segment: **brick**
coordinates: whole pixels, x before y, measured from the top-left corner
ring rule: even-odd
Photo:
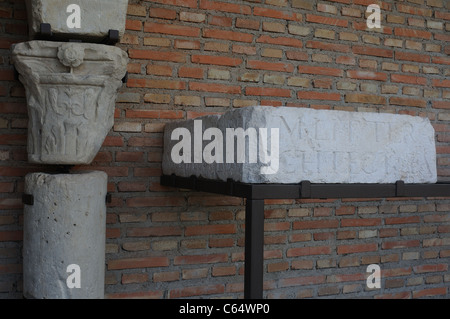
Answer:
[[[203,286],[190,287],[171,289],[169,292],[169,298],[183,298],[201,295],[222,294],[225,292],[225,288],[223,284],[215,284],[217,285]]]
[[[337,247],[337,253],[340,254],[345,254],[358,253],[365,252],[378,251],[378,244],[376,243],[369,243],[367,244],[362,244],[346,245],[342,245]]]
[[[331,30],[323,29],[316,29],[314,35],[314,37],[318,38],[322,38],[334,40],[335,36],[335,31]]]
[[[267,8],[255,7],[253,11],[254,16],[259,16],[277,19],[280,19],[290,21],[302,21],[302,15],[298,13],[294,12],[289,12],[272,9]]]
[[[190,82],[189,85],[189,89],[194,91],[209,92],[221,93],[228,94],[241,94],[241,87],[239,86],[227,85],[222,84],[204,83],[194,82]]]
[[[210,10],[220,11],[232,13],[242,14],[247,15],[251,14],[251,7],[246,5],[242,5],[223,2],[215,1],[204,0],[200,0],[199,8],[201,9]]]
[[[232,25],[232,18],[228,17],[216,16],[210,16],[209,23],[211,25],[213,25],[225,27],[231,27]]]
[[[340,101],[342,96],[338,93],[321,92],[307,91],[301,91],[297,93],[297,95],[298,99],[307,100],[321,100],[336,101]]]
[[[280,75],[266,74],[265,73],[263,80],[264,83],[266,83],[278,85],[283,85],[285,81],[285,77]]]
[[[351,7],[342,7],[341,12],[342,16],[347,16],[359,18],[362,16],[362,13],[360,9]]]
[[[171,41],[170,39],[162,38],[149,37],[145,37],[144,40],[144,45],[149,46],[165,47],[169,47],[171,45]]]
[[[447,290],[446,287],[436,287],[438,288],[433,288],[425,289],[417,291],[413,291],[412,296],[412,298],[417,298],[430,297],[434,296],[445,295],[447,294]]]
[[[420,223],[420,217],[418,216],[413,216],[409,217],[395,217],[385,218],[385,224],[388,225],[403,224],[416,223]]]
[[[127,198],[126,203],[128,207],[161,207],[180,206],[185,204],[185,199],[180,197],[133,197],[128,199]]]
[[[204,29],[203,32],[203,37],[207,38],[211,38],[241,42],[251,43],[253,40],[253,36],[252,34],[233,31],[224,30],[210,29]]]
[[[255,47],[239,45],[233,45],[232,48],[232,52],[235,53],[249,55],[256,55],[256,49]]]
[[[341,64],[351,65],[355,65],[356,63],[356,59],[352,56],[338,56],[340,57],[336,57],[336,63]]]
[[[164,34],[191,37],[200,37],[200,29],[196,27],[192,27],[172,24],[160,24],[152,22],[144,22],[144,32]]]
[[[163,89],[176,90],[184,90],[186,87],[186,83],[181,81],[171,80],[163,80],[143,79],[129,79],[127,85],[128,87],[145,88]]]
[[[336,228],[340,225],[338,220],[313,220],[311,221],[298,221],[293,223],[293,228],[294,230],[303,229],[321,229]]]
[[[381,218],[346,218],[341,220],[341,227],[362,227],[373,226],[377,226],[381,225]]]
[[[432,63],[439,64],[443,64],[450,65],[450,58],[444,57],[432,57]]]
[[[320,255],[324,255],[331,254],[331,247],[329,246],[319,246],[315,247],[307,247],[295,248],[291,248],[287,250],[286,255],[288,257],[297,257],[301,256]]]
[[[291,86],[302,87],[309,87],[311,82],[311,80],[307,78],[293,77],[289,77],[287,83],[287,84]]]
[[[343,76],[343,70],[341,69],[325,67],[312,66],[300,65],[298,68],[298,72],[301,73],[306,74],[325,75],[339,77]]]
[[[288,60],[305,61],[309,60],[308,59],[308,53],[304,52],[292,51],[286,51],[286,56]]]
[[[177,16],[177,12],[174,10],[162,8],[152,7],[151,6],[149,16],[155,18],[165,19],[170,20],[175,20]]]
[[[179,105],[196,106],[200,106],[201,104],[201,97],[199,96],[176,96],[174,101],[175,105]]]
[[[229,52],[230,48],[230,46],[228,43],[214,42],[208,42],[204,44],[204,50],[207,51],[225,52]]]
[[[347,71],[347,75],[349,78],[358,79],[370,80],[379,81],[387,81],[388,78],[388,74],[379,72],[366,71],[354,70],[349,70],[351,71]]]
[[[428,101],[419,99],[413,98],[395,97],[391,97],[388,102],[392,105],[408,106],[425,108],[427,104],[427,102]]]
[[[394,33],[396,36],[403,37],[409,37],[427,39],[431,39],[432,35],[431,32],[421,30],[402,28],[398,28],[398,27],[394,29]]]
[[[383,242],[381,247],[383,248],[381,249],[396,249],[412,247],[419,247],[420,245],[420,241],[418,240],[402,240],[404,241],[399,241]]]
[[[279,33],[284,33],[286,28],[284,24],[283,23],[273,22],[268,22],[264,21],[262,24],[262,29],[263,31]]]
[[[381,96],[375,95],[366,94],[358,93],[347,93],[345,96],[345,102],[349,103],[353,103],[374,104],[380,104],[382,105],[386,103],[386,98]]]
[[[435,87],[441,87],[450,88],[450,80],[443,80],[433,79],[432,81],[432,85]]]
[[[171,66],[165,65],[158,65],[148,64],[146,70],[147,68],[147,74],[150,74],[160,76],[171,76],[172,74],[172,70]]]
[[[127,11],[127,15],[129,15],[145,17],[147,12],[145,6],[143,6],[135,4],[129,4],[128,7]]]
[[[283,97],[291,97],[291,91],[286,89],[272,88],[251,87],[246,87],[245,93],[246,95],[255,96],[264,96]]]
[[[389,49],[383,49],[370,47],[364,46],[353,46],[352,50],[354,54],[365,55],[382,57],[389,58],[393,58],[394,55],[393,50]]]
[[[222,224],[220,225],[203,225],[191,226],[187,226],[185,230],[185,236],[199,236],[203,235],[220,234],[232,234],[236,233],[236,225],[230,224]]]
[[[259,30],[260,26],[260,21],[252,19],[250,19],[236,18],[236,27],[239,28],[255,30]]]
[[[184,112],[180,111],[172,110],[136,110],[132,109],[134,110],[127,110],[126,113],[126,117],[129,118],[138,118],[159,119],[182,119],[184,116]]]
[[[339,40],[347,41],[351,41],[355,42],[359,41],[359,36],[357,34],[348,32],[340,32],[339,35]]]
[[[114,125],[114,131],[117,132],[141,132],[142,127],[141,123],[131,122],[116,122]]]
[[[399,74],[392,74],[391,76],[391,80],[392,82],[403,83],[421,85],[426,85],[427,83],[427,79],[423,77],[412,76]]]
[[[154,2],[166,5],[178,6],[192,8],[197,8],[197,0],[145,0],[148,1]]]
[[[318,3],[317,6],[317,11],[322,12],[333,14],[337,14],[338,10],[336,6],[331,5],[323,3]]]
[[[230,71],[226,70],[213,69],[209,69],[208,72],[207,76],[209,79],[222,80],[228,80],[231,78]]]
[[[199,50],[200,48],[200,42],[198,41],[184,40],[180,40],[178,39],[174,41],[174,48],[178,49],[193,50]]]
[[[275,44],[273,45],[287,46],[300,48],[304,47],[302,41],[294,38],[284,37],[274,37],[266,35],[262,35],[255,41],[258,43]]]
[[[328,17],[324,16],[320,16],[311,14],[306,14],[306,21],[309,22],[323,24],[341,27],[348,27],[348,21],[346,20]]]
[[[203,79],[204,75],[204,71],[202,68],[186,67],[181,66],[179,69],[178,73],[179,77],[194,78],[199,79]]]
[[[177,52],[173,52],[155,51],[151,50],[133,49],[129,49],[129,57],[132,59],[143,59],[148,60],[161,61],[178,62],[182,63],[186,62],[186,54]]]
[[[141,31],[142,29],[142,21],[137,20],[133,20],[127,19],[125,25],[125,29],[128,30],[137,31]]]
[[[311,41],[307,41],[306,47],[308,48],[317,49],[328,51],[340,52],[347,53],[351,51],[351,47],[348,45],[342,44],[330,43],[318,41],[314,41],[310,40]]]
[[[305,0],[292,0],[292,7],[297,8],[308,10],[312,10],[314,5],[311,1]]]
[[[422,16],[431,17],[433,13],[433,10],[416,7],[411,6],[402,4],[397,4],[397,10],[400,12],[409,14]]]
[[[438,109],[450,109],[450,102],[448,101],[433,101],[432,104],[433,108]]]
[[[144,101],[158,104],[168,104],[171,100],[171,99],[170,95],[164,94],[153,93],[149,93],[144,95]]]
[[[252,69],[268,70],[272,71],[287,72],[292,73],[295,67],[291,64],[286,63],[268,62],[264,61],[248,60],[247,63],[247,68]]]
[[[181,12],[180,13],[180,20],[182,21],[198,23],[201,23],[206,21],[206,15],[203,13],[199,13],[187,12],[183,11]]]
[[[169,259],[166,257],[145,257],[141,258],[131,258],[111,260],[107,262],[108,270],[116,270],[125,269],[142,268],[165,267],[169,266]]]
[[[281,59],[283,56],[283,51],[278,49],[266,48],[264,48],[261,53],[261,56],[264,57],[276,58]]]
[[[236,66],[240,65],[243,61],[239,58],[235,58],[218,56],[196,55],[191,56],[192,63],[207,64],[217,65],[228,66]]]
[[[401,52],[396,52],[395,55],[395,59],[399,60],[410,61],[425,63],[430,63],[430,56],[424,55],[425,54],[420,54]]]

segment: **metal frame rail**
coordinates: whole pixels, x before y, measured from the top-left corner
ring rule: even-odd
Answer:
[[[160,181],[161,185],[238,197],[246,198],[245,233],[245,261],[244,284],[244,299],[263,299],[263,277],[264,261],[263,257],[264,235],[264,199],[315,199],[338,198],[380,198],[403,197],[450,197],[450,183],[422,184],[405,184],[402,180],[392,184],[315,184],[305,180],[298,184],[253,184],[237,182],[231,180],[225,181],[211,180],[194,177],[181,177],[174,175],[162,175]]]

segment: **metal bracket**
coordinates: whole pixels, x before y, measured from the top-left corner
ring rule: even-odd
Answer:
[[[397,180],[395,184],[396,186],[396,196],[399,197],[404,197],[406,194],[405,185],[404,181],[400,180],[398,182]]]
[[[109,193],[107,193],[105,198],[105,202],[106,204],[110,204],[112,201],[112,195]]]
[[[234,187],[234,183],[233,179],[227,179],[226,189],[227,195],[228,195],[232,196],[233,194]]]
[[[19,81],[20,74],[15,66],[13,66],[14,80]]]
[[[50,39],[53,35],[51,25],[48,23],[41,23],[40,26],[40,38],[44,40],[46,40]]]
[[[103,40],[101,43],[107,45],[114,45],[118,43],[119,41],[119,31],[110,29],[108,32],[108,34]]]
[[[34,196],[30,194],[25,194],[25,192],[22,196],[22,202],[23,204],[31,206],[34,205]]]
[[[128,82],[128,77],[129,75],[128,70],[125,75],[122,79],[122,83],[125,84]]]
[[[197,177],[194,175],[193,175],[189,177],[189,181],[191,186],[191,189],[196,190],[197,190]]]
[[[311,198],[311,185],[310,181],[302,181],[300,184],[300,197],[298,198]]]

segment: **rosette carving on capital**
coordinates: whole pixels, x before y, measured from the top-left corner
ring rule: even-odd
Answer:
[[[58,51],[57,56],[59,60],[63,65],[71,68],[71,70],[74,68],[78,67],[83,63],[85,55],[85,51],[83,47],[75,44],[69,43],[61,45],[58,49]]]

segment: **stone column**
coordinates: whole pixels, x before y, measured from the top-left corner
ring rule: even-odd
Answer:
[[[68,166],[90,164],[98,152],[113,124],[116,97],[125,77],[128,61],[127,52],[107,44],[115,44],[124,33],[128,0],[26,0],[31,41],[12,45],[12,60],[26,91],[28,111],[28,161],[32,163]],[[56,174],[34,173],[26,176],[25,181],[24,240],[23,258],[24,296],[28,298],[40,298],[63,299],[80,298],[104,298],[106,206],[107,175],[101,171],[71,174]],[[36,38],[48,40],[39,42]]]
[[[24,239],[23,256],[24,296],[28,298],[49,299],[69,299],[104,298],[106,209],[105,200],[107,188],[107,173],[94,171],[81,173],[53,175],[42,173],[32,173],[27,175],[25,179],[25,193],[33,196],[35,202],[31,205],[24,205]]]

